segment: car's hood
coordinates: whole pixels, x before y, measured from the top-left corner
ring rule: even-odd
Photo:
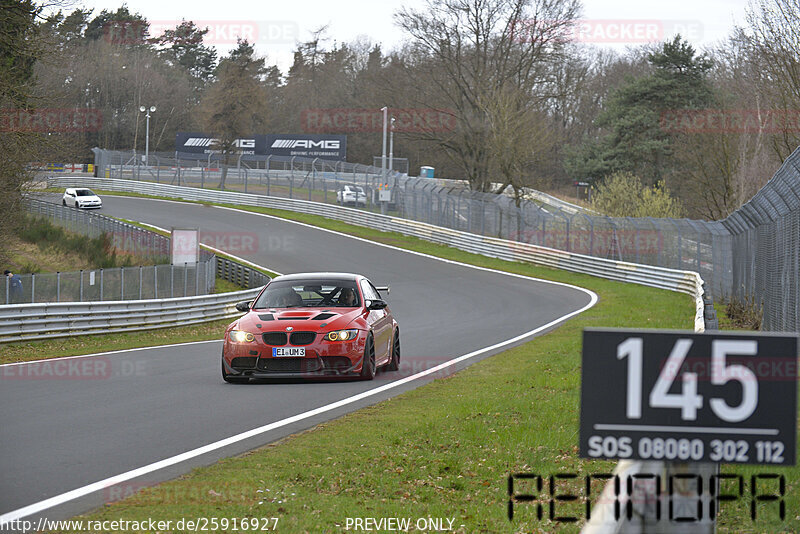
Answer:
[[[291,327],[295,331],[327,331],[347,328],[353,321],[361,316],[362,308],[349,308],[324,307],[320,308],[304,308],[273,310],[252,310],[239,319],[239,329],[252,332],[265,331],[285,331],[287,327]]]

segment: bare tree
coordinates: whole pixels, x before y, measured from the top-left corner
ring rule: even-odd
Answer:
[[[796,117],[800,106],[800,2],[796,0],[760,0],[748,10],[747,17],[752,43],[761,55],[770,83],[764,87],[772,94],[775,104],[787,114],[786,118]],[[785,128],[781,135],[773,137],[773,146],[781,159],[785,159],[800,143],[800,132],[795,128]]]
[[[527,107],[528,98],[518,89],[512,87],[500,92],[496,93],[492,99],[485,103],[484,108],[488,121],[487,152],[492,165],[491,170],[496,170],[503,180],[496,192],[502,192],[508,187],[512,188],[517,207],[523,196],[523,187],[532,185],[533,166],[549,153],[555,140],[555,134],[551,121],[545,114]]]
[[[540,106],[547,95],[539,91],[559,60],[570,29],[578,14],[579,4],[577,0],[429,0],[426,11],[403,9],[395,15],[395,20],[413,39],[413,47],[408,58],[406,72],[418,92],[408,98],[412,103],[452,113],[457,125],[452,132],[423,132],[460,163],[473,189],[486,192],[491,189],[492,154],[488,148],[492,125],[487,111],[493,106],[488,103],[498,99],[513,86],[527,101],[517,105],[518,109]]]

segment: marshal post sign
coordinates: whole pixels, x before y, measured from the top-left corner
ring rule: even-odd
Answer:
[[[677,462],[702,462],[794,465],[796,461],[797,382],[798,372],[798,335],[792,334],[715,332],[703,333],[650,330],[585,329],[583,337],[580,436],[580,455],[587,458],[655,460]]]
[[[346,135],[287,134],[256,135],[244,136],[235,140],[236,152],[246,156],[275,156],[317,158],[341,161],[346,160]],[[185,154],[201,154],[206,155],[217,152],[214,147],[217,141],[213,136],[204,133],[190,132],[177,132],[176,137],[176,151]]]

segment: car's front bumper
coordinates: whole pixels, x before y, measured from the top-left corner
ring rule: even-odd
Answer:
[[[258,335],[253,343],[235,343],[225,339],[222,358],[227,373],[234,377],[273,378],[318,377],[324,376],[337,377],[355,376],[360,374],[366,341],[366,332],[361,331],[355,340],[343,342],[326,342],[318,339],[322,337],[319,333],[315,342],[305,346],[306,357],[280,357],[272,356],[272,346],[266,344]]]

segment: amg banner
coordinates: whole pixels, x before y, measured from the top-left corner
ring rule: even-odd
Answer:
[[[346,135],[338,135],[276,134],[263,135],[259,134],[240,138],[235,141],[238,154],[257,156],[292,156],[338,160],[346,160]],[[207,154],[219,152],[214,147],[217,141],[211,136],[205,133],[189,132],[177,132],[176,137],[176,151],[181,153],[198,154]]]

